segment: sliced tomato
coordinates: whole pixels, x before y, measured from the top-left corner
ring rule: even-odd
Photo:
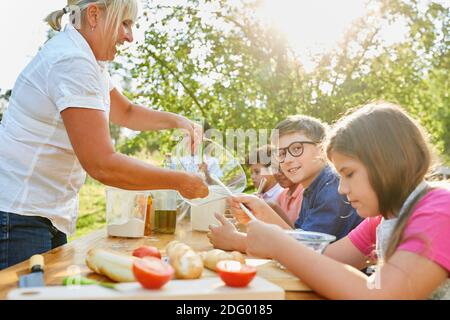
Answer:
[[[158,248],[151,246],[141,246],[133,251],[132,255],[140,258],[149,256],[159,258],[157,259],[161,259],[161,254]]]
[[[157,258],[153,257],[145,257],[141,259],[136,259],[133,264],[133,272],[136,279],[144,288],[151,289],[159,289],[170,280],[171,280],[174,274],[174,269],[170,265],[165,263],[161,260]]]
[[[218,262],[216,267],[220,277],[224,281],[226,285],[234,287],[244,287],[248,285],[252,281],[256,274],[256,268],[241,263],[237,261],[229,260],[225,260]]]

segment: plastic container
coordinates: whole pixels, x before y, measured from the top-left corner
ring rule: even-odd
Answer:
[[[214,214],[218,213],[222,215],[225,213],[226,205],[226,199],[222,198],[213,201],[209,201],[202,205],[191,206],[191,226],[192,230],[201,231],[209,231],[209,225],[214,225],[219,226],[220,222],[215,218]]]
[[[109,236],[122,237],[136,238],[144,236],[149,193],[145,191],[131,191],[110,187],[106,187],[106,212],[107,232]]]

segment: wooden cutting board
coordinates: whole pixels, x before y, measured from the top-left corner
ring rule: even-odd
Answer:
[[[255,277],[248,287],[240,288],[227,287],[218,276],[192,280],[173,280],[167,283],[163,288],[156,290],[149,290],[142,288],[139,283],[124,283],[117,285],[118,290],[114,290],[95,285],[70,287],[58,286],[52,286],[36,288],[22,288],[13,290],[8,293],[7,299],[12,300],[96,300],[100,299],[151,300],[260,300],[279,300],[284,299],[284,290],[276,285],[260,277]]]
[[[299,291],[308,292],[313,290],[310,288],[296,276],[287,270],[280,267],[276,261],[264,259],[246,259],[246,264],[255,266],[257,269],[257,275],[281,287],[286,291]]]
[[[258,276],[267,280],[277,285],[282,288],[286,291],[290,291],[309,292],[313,290],[308,286],[297,277],[287,270],[280,268],[276,261],[271,260],[267,259],[260,259],[246,258],[246,264],[256,267]],[[202,275],[202,278],[217,277],[217,274],[214,272],[205,268]]]

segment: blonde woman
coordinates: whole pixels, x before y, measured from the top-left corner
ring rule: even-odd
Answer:
[[[65,29],[49,40],[19,76],[13,89],[9,105],[0,127],[0,270],[29,258],[33,254],[45,252],[66,243],[66,235],[74,232],[77,218],[78,193],[85,180],[86,173],[104,184],[130,190],[175,189],[188,198],[205,197],[208,193],[207,188],[200,176],[156,167],[115,152],[109,134],[109,121],[124,127],[139,131],[181,128],[194,138],[201,134],[201,128],[182,116],[170,113],[155,111],[132,103],[113,86],[104,63],[113,60],[117,52],[117,46],[133,41],[132,27],[137,15],[137,4],[135,0],[71,0],[66,7],[50,14],[46,20],[52,28],[59,31],[62,16],[68,13],[70,22]]]

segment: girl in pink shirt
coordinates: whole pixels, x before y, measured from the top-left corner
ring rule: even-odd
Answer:
[[[346,237],[328,246],[323,255],[307,248],[284,232],[280,227],[253,220],[247,226],[247,252],[252,255],[271,258],[279,261],[318,293],[328,298],[343,299],[422,299],[427,298],[450,299],[450,187],[446,185],[431,185],[424,180],[431,165],[431,154],[422,128],[399,107],[386,103],[374,103],[365,106],[336,123],[327,145],[327,153],[341,177],[339,190],[365,220]],[[242,202],[255,212],[260,209],[251,197],[239,197],[235,200]],[[369,276],[359,271],[374,263],[375,273]]]

